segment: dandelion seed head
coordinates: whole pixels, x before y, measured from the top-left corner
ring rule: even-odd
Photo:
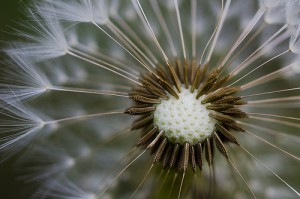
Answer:
[[[255,1],[233,0],[216,1],[194,0],[153,0],[149,1],[135,0],[128,1],[116,0],[46,0],[37,3],[29,9],[30,21],[22,24],[24,30],[16,32],[21,40],[11,43],[7,51],[12,67],[3,69],[5,78],[0,83],[5,89],[0,88],[0,117],[6,119],[0,122],[0,149],[10,155],[26,148],[17,164],[26,180],[38,184],[37,193],[38,198],[162,198],[252,198],[271,198],[277,195],[271,188],[284,185],[288,191],[281,196],[300,196],[297,187],[296,175],[284,175],[289,172],[286,166],[292,161],[300,161],[297,148],[300,139],[297,133],[300,127],[297,112],[299,108],[299,81],[287,81],[299,74],[299,7],[299,0],[265,0]]]
[[[210,137],[214,129],[215,122],[209,115],[210,111],[205,108],[207,107],[199,102],[206,97],[202,96],[198,101],[196,98],[196,93],[190,93],[188,89],[182,88],[182,92],[179,94],[179,98],[178,100],[172,96],[169,100],[163,100],[160,104],[156,106],[156,109],[154,113],[154,124],[158,126],[161,129],[165,131],[165,136],[171,141],[182,144],[187,142],[194,145]]]

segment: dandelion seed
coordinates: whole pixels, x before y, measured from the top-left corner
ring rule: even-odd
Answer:
[[[12,56],[13,63],[12,63],[9,71],[1,69],[3,78],[1,80],[1,87],[0,91],[2,100],[7,102],[9,104],[17,103],[20,100],[24,100],[28,99],[33,98],[47,91],[50,84],[46,77],[41,74],[38,69],[34,67],[26,57],[17,55],[18,56]]]
[[[37,61],[42,61],[61,56],[65,55],[67,50],[67,44],[66,39],[57,19],[48,17],[39,12],[35,14],[30,11],[32,19],[35,23],[23,24],[24,28],[25,27],[30,31],[35,33],[31,34],[23,32],[19,32],[18,36],[22,37],[29,42],[18,42],[13,44],[12,48],[6,50],[9,54],[22,55],[30,59],[33,59]]]
[[[9,156],[18,153],[16,162],[17,172],[23,181],[33,183],[43,181],[33,194],[37,198],[246,198],[273,198],[277,193],[275,187],[281,187],[282,198],[300,198],[298,178],[299,155],[299,82],[293,79],[298,73],[300,5],[298,0],[265,0],[253,1],[231,0],[213,1],[197,0],[183,1],[177,0],[123,1],[89,0],[45,1],[37,2],[29,11],[32,21],[23,26],[28,30],[17,32],[24,39],[13,43],[6,51],[12,63],[10,68],[4,70],[0,93],[3,123],[0,127],[2,137],[0,149]]]

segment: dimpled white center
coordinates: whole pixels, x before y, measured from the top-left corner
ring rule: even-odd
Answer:
[[[160,104],[156,108],[154,115],[154,124],[157,125],[159,129],[165,131],[164,136],[168,138],[171,142],[183,144],[187,142],[192,145],[194,145],[202,141],[211,136],[214,129],[215,122],[213,118],[209,117],[210,111],[206,109],[206,105],[201,104],[201,102],[205,96],[202,96],[198,99],[196,99],[197,92],[191,93],[189,89],[182,88],[182,90],[179,94],[179,99],[170,96],[169,100],[162,100]]]

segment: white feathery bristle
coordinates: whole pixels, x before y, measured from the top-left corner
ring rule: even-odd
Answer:
[[[94,199],[96,198],[94,193],[90,193],[86,192],[80,188],[76,185],[64,175],[60,175],[62,176],[53,179],[53,178],[45,182],[43,187],[35,194],[36,198],[48,198],[50,195],[51,197],[55,196],[55,198],[62,198],[83,199]]]
[[[36,145],[29,150],[28,150],[18,159],[18,163],[22,169],[20,172],[20,177],[28,182],[39,181],[44,180],[48,178],[56,178],[59,174],[68,172],[75,164],[74,158],[69,155],[65,150],[60,148],[61,147],[50,145],[48,141],[47,144],[40,145]],[[28,162],[33,163],[40,166],[34,167],[28,165]]]
[[[109,9],[107,5],[107,1],[105,0],[99,0],[95,2],[93,10],[94,10],[94,16],[93,20],[98,24],[102,25],[107,23],[109,19]]]
[[[49,81],[40,72],[27,58],[22,55],[11,55],[12,62],[10,65],[10,70],[1,71],[4,76],[5,83],[0,83],[1,88],[0,93],[2,100],[9,104],[12,104],[16,102],[26,100],[37,96],[42,93],[47,91],[47,89],[50,85]]]
[[[54,62],[46,63],[45,65],[47,70],[46,70],[50,75],[50,79],[54,86],[55,85],[62,85],[68,82],[69,78],[67,73],[65,69],[65,68],[61,67],[63,66],[63,63],[58,62],[60,61],[56,61]]]
[[[260,6],[264,8],[268,8],[275,7],[283,3],[285,3],[288,1],[286,0],[259,0],[259,2]]]
[[[295,25],[300,23],[300,1],[298,0],[289,0],[286,6],[286,8],[287,20],[288,24],[293,25]]]
[[[13,47],[6,50],[7,53],[12,54],[21,54],[38,62],[65,55],[67,52],[68,47],[64,32],[59,23],[55,18],[50,18],[44,15],[38,15],[32,13],[31,18],[33,23],[29,23],[23,24],[24,27],[30,30],[25,32],[20,32],[17,34],[27,42],[15,42]]]
[[[123,8],[122,6],[122,10],[124,13],[124,18],[128,19],[126,20],[130,22],[131,22],[137,19],[138,17],[138,16],[137,12],[133,9],[132,8],[132,4],[135,5],[137,5],[137,2],[135,1],[131,1],[131,5],[130,3],[126,3],[124,6]]]
[[[300,1],[298,0],[260,0],[260,7],[266,10],[265,17],[265,21],[269,24],[284,24],[295,25],[300,23]]]
[[[46,0],[46,4],[42,4],[40,5],[41,9],[45,15],[46,15],[53,18],[58,18],[59,20],[63,20],[77,22],[89,22],[93,21],[93,6],[90,0]]]
[[[283,24],[287,22],[286,17],[286,7],[287,1],[285,0],[265,0],[266,11],[265,16],[265,21],[269,24]]]
[[[276,199],[289,198],[293,198],[294,196],[289,190],[285,188],[280,186],[281,187],[269,187],[266,189],[265,190],[265,195],[264,197],[268,199]]]
[[[295,74],[300,74],[300,59],[296,60],[295,61],[293,64],[292,70],[289,72],[293,74],[297,73]]]
[[[171,11],[174,10],[175,10],[174,0],[164,0],[160,2],[160,4],[161,2],[163,6],[164,5],[167,9]],[[179,0],[177,1],[179,6],[180,6],[180,4],[184,1],[181,0]]]
[[[88,76],[88,72],[85,67],[82,67],[79,63],[74,60],[69,58],[70,57],[64,57],[67,58],[62,60],[62,59],[49,62],[45,63],[43,63],[44,68],[43,72],[47,72],[50,82],[51,80],[52,85],[63,85],[67,83],[73,83],[77,82],[77,83],[86,81]],[[48,87],[51,88],[51,86]]]
[[[119,8],[120,4],[120,1],[118,0],[111,0],[110,3],[109,10],[109,14],[112,16],[116,16],[120,13],[118,13],[120,6]]]
[[[72,64],[73,74],[72,74],[75,79],[76,77],[76,80],[81,81],[83,81],[87,79],[88,77],[88,73],[85,69],[85,68],[79,65],[79,64],[72,60],[71,59],[69,63]]]
[[[296,25],[291,28],[290,29],[291,36],[289,44],[289,47],[292,52],[296,54],[300,54],[300,34],[299,36],[300,32],[300,25]]]
[[[14,104],[6,104],[2,109],[0,113],[1,120],[0,121],[0,129],[1,133],[0,142],[0,150],[5,153],[2,153],[1,158],[7,158],[13,155],[21,150],[28,145],[31,141],[41,129],[44,125],[44,121],[34,113],[23,105],[23,104],[19,102],[15,102]]]
[[[73,30],[69,30],[67,35],[66,36],[67,42],[70,47],[76,46],[76,45],[80,44],[79,40],[79,36],[77,31],[72,29]]]

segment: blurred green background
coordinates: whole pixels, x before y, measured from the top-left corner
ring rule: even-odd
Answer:
[[[16,26],[16,22],[19,20],[22,15],[21,11],[23,7],[24,8],[26,1],[18,0],[4,0],[0,1],[0,25],[1,29],[0,34],[0,38],[1,42],[6,41],[12,36],[8,33],[11,32],[11,27]]]

